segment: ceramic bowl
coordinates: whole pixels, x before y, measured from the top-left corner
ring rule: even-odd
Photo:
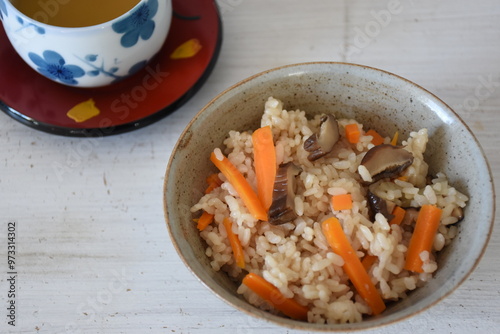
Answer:
[[[256,75],[235,85],[214,98],[197,114],[184,131],[173,151],[167,168],[164,195],[165,216],[172,241],[185,264],[201,282],[223,300],[240,310],[254,316],[285,327],[314,331],[350,331],[367,329],[390,324],[407,318],[432,306],[447,296],[465,280],[477,265],[484,251],[492,231],[494,215],[494,190],[490,169],[479,143],[466,125],[452,109],[434,95],[417,85],[391,73],[363,66],[341,63],[306,63],[277,68]],[[241,130],[255,129],[259,126],[265,100],[270,96],[280,99],[288,110],[302,109],[311,114],[333,112],[339,117],[353,118],[384,133],[400,132],[402,138],[407,138],[410,131],[422,128],[428,128],[430,140],[425,157],[429,164],[431,173],[443,171],[455,187],[470,197],[465,213],[465,219],[458,224],[458,237],[438,255],[439,268],[432,279],[423,287],[412,292],[407,299],[392,304],[380,315],[355,324],[323,325],[300,322],[264,312],[252,306],[236,293],[237,285],[222,272],[214,272],[205,253],[205,246],[193,222],[190,208],[202,196],[208,171],[214,171],[208,156],[214,147],[220,146],[230,130]]]
[[[104,86],[126,78],[145,66],[148,62],[160,49],[168,34],[172,16],[171,0],[140,0],[136,6],[126,13],[108,22],[93,26],[72,28],[68,27],[59,27],[45,24],[49,15],[57,15],[58,6],[63,6],[62,1],[53,1],[52,5],[46,7],[35,15],[37,20],[31,19],[19,11],[7,0],[0,0],[0,16],[7,35],[14,48],[24,61],[40,74],[61,84],[78,87],[95,87]]]

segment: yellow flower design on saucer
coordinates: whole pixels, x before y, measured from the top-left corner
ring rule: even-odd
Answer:
[[[67,112],[67,116],[73,120],[78,123],[84,122],[100,114],[100,110],[95,106],[95,102],[92,98],[76,105]]]

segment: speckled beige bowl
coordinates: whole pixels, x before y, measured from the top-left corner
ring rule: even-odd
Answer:
[[[251,315],[285,327],[314,331],[347,331],[367,329],[390,324],[407,318],[435,304],[447,296],[465,280],[477,265],[485,249],[492,230],[494,215],[494,190],[490,170],[481,147],[469,129],[449,107],[435,96],[422,88],[400,77],[374,68],[342,63],[306,63],[282,67],[261,73],[239,83],[225,91],[212,100],[194,117],[181,136],[173,152],[167,169],[164,190],[164,202],[167,225],[174,245],[186,265],[200,281],[222,299],[236,308]],[[303,323],[263,312],[252,306],[236,294],[237,285],[223,273],[213,271],[204,252],[206,247],[198,234],[189,209],[200,198],[205,187],[205,177],[214,169],[209,160],[209,155],[213,148],[221,145],[229,130],[243,130],[258,128],[264,104],[269,95],[282,100],[286,109],[291,110],[299,108],[311,114],[333,112],[339,117],[351,117],[385,134],[391,134],[398,130],[404,139],[411,131],[426,127],[430,136],[426,157],[432,174],[438,171],[445,172],[453,185],[470,197],[463,221],[459,223],[459,235],[438,257],[439,268],[434,278],[426,286],[411,293],[409,298],[389,306],[383,314],[356,324],[334,325],[323,325]]]

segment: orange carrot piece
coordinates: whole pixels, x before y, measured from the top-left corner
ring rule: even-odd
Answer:
[[[376,256],[367,254],[364,257],[361,261],[362,264],[366,271],[368,272],[372,266],[376,261],[379,258]]]
[[[217,183],[218,185],[222,184],[222,180],[219,178],[218,173],[212,173],[214,174],[210,174],[206,179],[207,184]]]
[[[208,185],[207,189],[205,190],[205,194],[207,194],[209,193],[220,186],[223,182],[220,179],[218,175],[218,173],[216,173],[209,175],[206,179],[206,181]]]
[[[215,173],[209,175],[206,180],[208,185],[207,189],[205,190],[205,194],[208,194],[212,192],[212,190],[216,189],[217,188],[222,184],[222,180],[219,178],[219,174]]]
[[[241,268],[245,268],[245,263],[244,252],[240,241],[238,236],[232,231],[232,223],[230,219],[226,217],[223,221],[223,224],[226,230],[230,244],[232,248],[233,254],[235,261],[236,265]]]
[[[210,159],[214,164],[224,175],[235,189],[243,201],[249,211],[255,218],[263,221],[267,221],[267,213],[258,197],[250,185],[244,177],[232,163],[221,153],[222,160],[218,159],[216,154],[212,151]]]
[[[442,213],[441,209],[433,205],[423,205],[420,209],[416,222],[414,231],[409,244],[404,269],[415,272],[422,273],[423,271],[422,267],[423,263],[419,255],[424,251],[428,251],[430,254],[434,239],[439,226]]]
[[[209,184],[205,191],[205,194],[209,194],[210,193],[215,189],[219,187],[221,185],[219,185],[215,183],[210,183],[212,184]]]
[[[203,231],[206,227],[212,223],[214,218],[214,215],[207,213],[209,212],[204,211],[200,217],[197,221],[197,227],[199,231]]]
[[[341,195],[336,195],[332,196],[331,201],[333,209],[334,210],[338,211],[343,210],[348,210],[352,209],[353,205],[352,195],[350,194],[339,194]]]
[[[331,217],[322,222],[322,230],[326,238],[328,243],[335,253],[341,256],[344,260],[343,268],[359,294],[365,301],[371,309],[374,315],[380,314],[386,307],[382,298],[372,282],[371,279],[346,236],[338,219],[334,217]]]
[[[405,216],[406,212],[407,211],[399,206],[395,206],[392,212],[393,218],[390,220],[389,225],[395,224],[398,225],[402,222]]]
[[[395,179],[401,180],[399,181],[407,182],[408,180],[408,176],[404,175],[400,176]]]
[[[358,143],[360,136],[360,131],[357,124],[349,124],[345,126],[345,130],[346,138],[347,138],[349,142],[353,144]]]
[[[398,141],[399,133],[400,132],[396,131],[391,141],[391,145],[396,146]]]
[[[274,183],[277,169],[276,160],[276,153],[274,144],[272,131],[270,126],[266,126],[256,130],[252,135],[253,148],[254,154],[254,163],[257,182],[257,193],[266,211],[270,208],[273,198]]]
[[[364,134],[367,135],[372,136],[372,138],[371,143],[374,145],[379,145],[384,143],[384,139],[379,133],[372,129],[370,129]]]
[[[255,293],[270,304],[276,309],[280,311],[284,314],[293,319],[305,321],[307,320],[308,309],[292,299],[284,297],[277,287],[273,285],[257,274],[249,273],[243,279],[243,283]]]

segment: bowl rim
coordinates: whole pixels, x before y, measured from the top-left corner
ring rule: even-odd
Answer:
[[[467,124],[463,120],[452,108],[433,93],[419,85],[401,76],[388,71],[370,66],[353,63],[329,61],[315,61],[288,64],[268,69],[250,76],[228,87],[214,97],[200,109],[184,128],[171,152],[165,174],[163,186],[163,201],[164,217],[170,237],[172,243],[182,261],[195,278],[206,287],[222,301],[236,309],[254,318],[282,327],[296,330],[320,332],[355,332],[379,328],[399,323],[420,314],[434,306],[456,291],[470,276],[474,272],[485,253],[493,231],[496,208],[496,197],[492,171],[484,151],[478,140]],[[189,129],[201,116],[207,110],[218,100],[235,89],[260,77],[273,72],[283,71],[291,68],[312,66],[314,65],[339,66],[352,67],[381,73],[388,76],[401,81],[421,91],[448,110],[465,129],[474,141],[487,170],[491,194],[491,218],[489,222],[489,227],[480,252],[472,265],[454,285],[449,288],[441,295],[424,307],[412,313],[377,323],[372,323],[368,320],[351,324],[333,324],[329,325],[304,322],[294,320],[271,314],[254,307],[251,311],[226,299],[200,278],[184,256],[171,228],[169,216],[166,192],[170,177],[169,177],[175,154]],[[381,319],[377,316],[369,319]]]

